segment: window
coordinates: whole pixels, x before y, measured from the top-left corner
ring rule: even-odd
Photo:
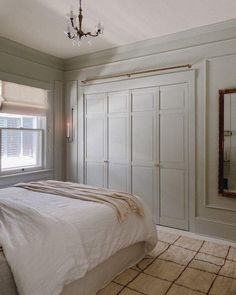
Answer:
[[[0,90],[0,158],[0,174],[7,174],[25,171],[27,170],[42,169],[45,165],[45,143],[46,139],[45,134],[47,119],[47,91],[43,89],[35,88],[18,84],[2,81],[0,81],[1,85]]]

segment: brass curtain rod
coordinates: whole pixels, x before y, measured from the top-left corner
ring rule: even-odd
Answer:
[[[193,66],[190,64],[183,64],[185,65],[180,65],[176,66],[166,67],[154,69],[133,72],[120,74],[107,76],[97,77],[96,77],[89,79],[81,81],[84,85],[85,84],[92,81],[99,80],[109,79],[113,78],[126,77],[130,77],[134,75],[144,74],[149,73],[157,72],[171,70],[185,68],[189,68],[189,69]]]

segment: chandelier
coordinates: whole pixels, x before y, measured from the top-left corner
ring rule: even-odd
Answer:
[[[73,45],[80,45],[80,40],[81,42],[82,37],[88,37],[88,36],[92,37],[96,37],[103,33],[103,26],[102,28],[100,21],[98,24],[95,29],[95,31],[94,33],[90,32],[84,32],[82,26],[83,18],[82,11],[81,0],[79,0],[79,12],[77,17],[76,13],[75,15],[72,9],[70,12],[71,13],[66,16],[68,16],[67,27],[67,31],[65,31],[65,33],[68,37],[70,39],[73,41]],[[89,39],[88,43],[91,44],[91,42]]]

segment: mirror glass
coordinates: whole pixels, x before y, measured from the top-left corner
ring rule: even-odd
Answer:
[[[220,131],[219,160],[219,192],[225,196],[236,196],[236,89],[226,89],[224,90],[220,90],[220,123],[219,127]]]

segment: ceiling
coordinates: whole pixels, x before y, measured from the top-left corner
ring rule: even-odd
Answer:
[[[138,0],[82,0],[83,11],[84,15],[84,24],[86,29],[93,30],[100,19],[105,29],[103,37],[93,38],[90,46],[85,38],[80,47],[73,46],[63,33],[66,27],[66,15],[72,7],[77,8],[79,0],[0,0],[0,36],[7,38],[33,48],[60,58],[68,58],[94,52],[143,40],[178,32],[197,27],[236,18],[236,0]]]

